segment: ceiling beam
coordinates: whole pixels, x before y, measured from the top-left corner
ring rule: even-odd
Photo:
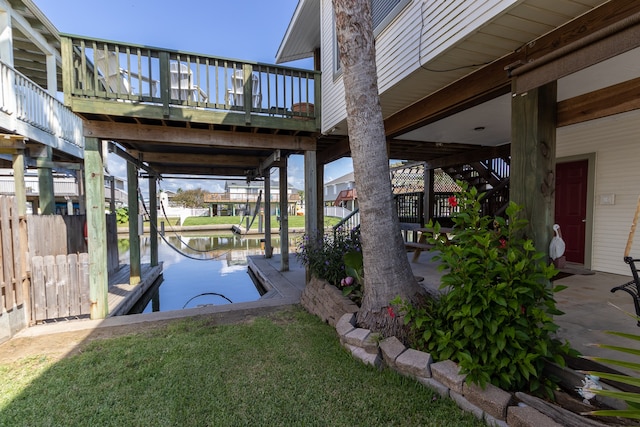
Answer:
[[[270,156],[263,160],[255,170],[248,172],[247,179],[252,182],[255,178],[263,176],[265,170],[269,170],[273,165],[279,162],[281,158],[281,154],[280,150],[275,150]]]
[[[510,155],[510,143],[495,147],[484,147],[471,151],[466,151],[462,153],[442,157],[431,160],[425,161],[425,168],[430,170],[431,169],[442,168],[466,164],[492,158],[506,157]]]
[[[316,147],[315,138],[306,136],[297,136],[249,133],[187,128],[176,128],[172,127],[95,121],[84,121],[84,136],[119,141],[131,141],[161,143],[176,145],[184,144],[241,149],[282,149],[294,151],[313,151]]]
[[[636,78],[631,80],[604,88],[572,98],[558,102],[557,107],[557,126],[560,127],[634,110],[640,109],[640,78]]]
[[[338,140],[323,150],[317,152],[317,162],[320,164],[326,164],[346,156],[350,156],[350,149],[348,135],[343,138]]]
[[[232,176],[245,177],[247,169],[240,168],[204,165],[193,167],[195,166],[177,166],[162,164],[152,164],[154,170],[161,174],[190,175],[223,176]]]
[[[229,155],[225,154],[210,154],[188,153],[170,153],[142,152],[127,150],[134,157],[138,156],[142,161],[150,163],[163,163],[180,165],[181,164],[204,164],[216,166],[236,166],[248,169],[255,167],[260,163],[260,157],[256,156]]]
[[[140,169],[144,170],[150,175],[156,176],[159,174],[155,170],[146,165],[139,160],[132,156],[124,150],[112,142],[108,142],[108,151],[112,152],[120,157],[133,164]]]

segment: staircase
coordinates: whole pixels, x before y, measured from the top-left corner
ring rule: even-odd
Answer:
[[[482,214],[485,215],[495,216],[502,215],[506,209],[509,201],[509,181],[510,161],[510,157],[499,157],[475,162],[467,164],[450,167],[443,170],[454,180],[466,181],[469,185],[474,187],[480,192],[486,193],[482,201]]]

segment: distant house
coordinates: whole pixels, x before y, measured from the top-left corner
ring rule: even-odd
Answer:
[[[64,172],[52,172],[55,206],[54,213],[60,215],[78,215],[82,210],[83,195],[81,193],[81,187],[75,174]],[[26,193],[27,213],[35,214],[40,213],[40,184],[37,169],[26,169],[24,178]],[[114,185],[113,198],[114,209],[124,206],[128,201],[124,180],[113,176],[105,176],[105,208],[111,206],[112,197],[111,186],[112,180]],[[14,195],[16,184],[13,169],[7,168],[0,168],[0,195]]]
[[[249,215],[255,212],[256,205],[259,201],[261,209],[264,209],[265,204],[264,181],[252,181],[248,183],[244,181],[227,181],[225,185],[225,193],[210,193],[205,196],[205,202],[211,205],[212,215],[230,215],[234,216],[239,215]],[[302,206],[303,201],[300,195],[301,191],[291,186],[287,186],[288,215],[295,215],[298,213],[303,213]],[[278,184],[271,184],[269,199],[271,202],[271,215],[279,215],[279,202],[280,198]]]
[[[357,193],[355,187],[354,173],[352,172],[323,184],[324,186],[324,202],[325,206],[339,206],[352,211],[357,208]]]

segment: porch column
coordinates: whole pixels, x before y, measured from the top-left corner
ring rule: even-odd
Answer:
[[[6,64],[14,67],[13,48],[13,41],[11,21],[11,17],[9,12],[5,10],[0,10],[0,60]]]
[[[52,168],[52,147],[46,146],[42,148],[37,159],[38,175],[39,189],[38,194],[39,198],[40,214],[45,215],[51,215],[55,214],[55,207],[54,184]]]
[[[264,199],[265,201],[264,205],[265,217],[265,258],[271,258],[273,253],[271,237],[271,186],[270,179],[271,169],[270,167],[266,169],[264,176]]]
[[[157,229],[158,219],[157,196],[157,180],[155,176],[149,174],[149,205],[150,227],[150,262],[151,266],[158,266],[158,236]]]
[[[139,284],[141,277],[141,265],[139,223],[138,190],[138,183],[137,168],[132,162],[127,162],[128,205],[129,223],[129,232],[130,272],[130,280],[129,284],[133,286]]]
[[[305,179],[304,183],[305,209],[305,230],[306,234],[315,238],[318,234],[319,229],[318,214],[318,200],[317,169],[318,171],[316,151],[305,151],[304,156],[304,169]]]
[[[524,233],[532,239],[537,250],[548,254],[548,247],[553,234],[554,209],[556,133],[556,97],[557,83],[552,82],[521,95],[515,95],[512,99],[512,129],[510,183],[510,199],[516,203],[524,206],[523,215],[530,222]]]
[[[289,258],[288,235],[288,196],[287,189],[288,191],[287,180],[287,157],[286,155],[281,158],[281,164],[279,168],[279,196],[280,200],[279,204],[280,214],[280,241],[281,263],[281,271],[289,271]]]
[[[89,257],[90,309],[91,319],[104,319],[108,314],[108,288],[106,230],[106,224],[104,196],[104,174],[101,144],[99,139],[88,136],[85,140],[85,176],[88,253]]]
[[[57,80],[56,59],[53,54],[48,54],[46,57],[47,86],[47,91],[51,96],[56,97],[57,93]]]

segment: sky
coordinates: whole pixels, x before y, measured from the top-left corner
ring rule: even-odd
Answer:
[[[110,0],[106,1],[68,0],[33,0],[60,32],[131,43],[265,63],[274,63],[276,54],[299,0],[187,0],[179,1],[157,0]],[[159,189],[175,191],[179,188],[183,190],[199,187],[212,192],[222,192],[225,184],[221,181],[203,180],[179,180],[165,179],[160,182]],[[289,160],[289,184],[299,189],[304,189],[303,156],[291,156]],[[342,159],[325,167],[325,182],[335,179],[352,171],[351,159]],[[108,162],[109,172],[117,177],[126,178],[126,167],[125,162],[110,155]],[[312,69],[313,64],[311,59],[282,64],[288,66]],[[146,191],[144,179],[140,185]]]

